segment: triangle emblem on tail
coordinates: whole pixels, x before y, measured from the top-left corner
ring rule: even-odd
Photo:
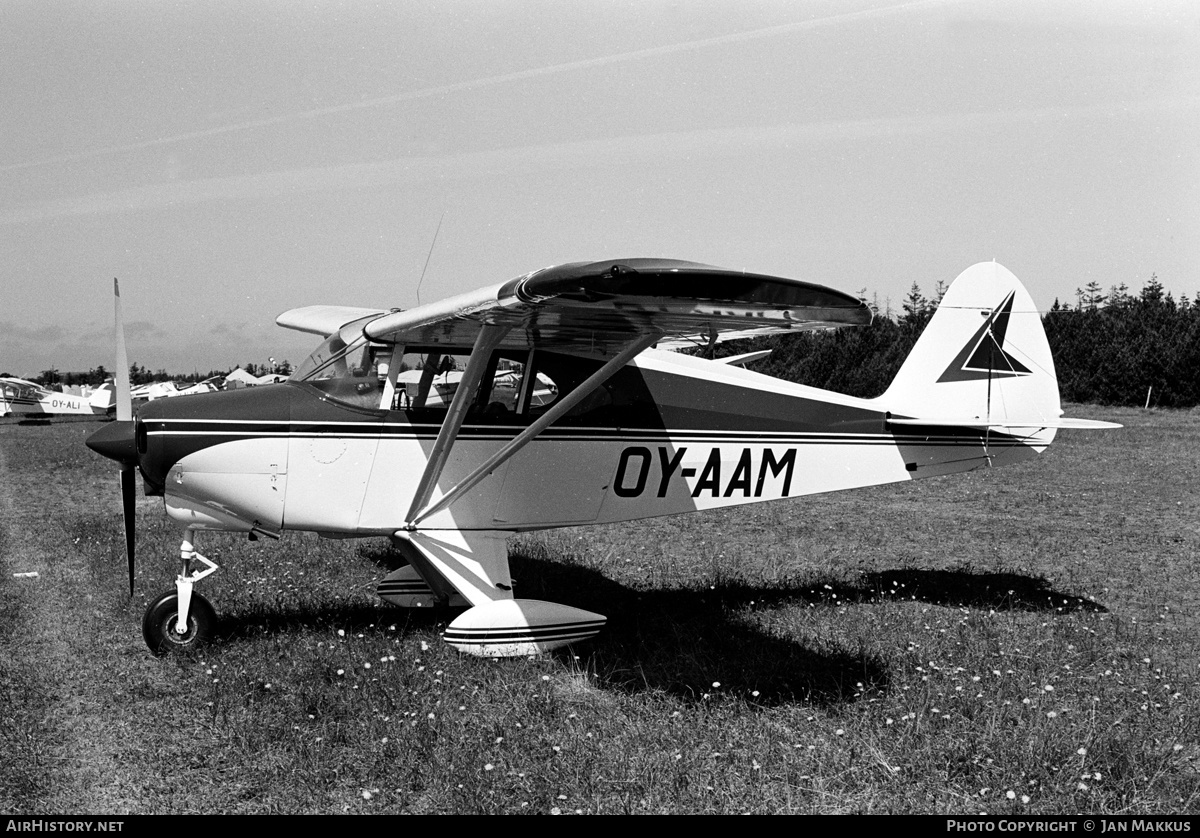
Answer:
[[[1014,299],[1015,292],[1010,292],[1003,302],[994,310],[954,359],[939,378],[937,383],[979,380],[1001,377],[1016,377],[1030,375],[1031,371],[1003,348]]]

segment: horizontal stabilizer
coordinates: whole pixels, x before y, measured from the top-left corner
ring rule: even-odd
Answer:
[[[961,427],[984,428],[1044,428],[1096,430],[1122,428],[1120,424],[1102,421],[1072,418],[1015,420],[1007,418],[997,418],[990,420],[978,417],[962,418],[894,418],[888,417],[887,424],[922,427]]]
[[[771,355],[771,350],[760,350],[722,358],[716,360],[720,363],[733,366],[743,366]]]

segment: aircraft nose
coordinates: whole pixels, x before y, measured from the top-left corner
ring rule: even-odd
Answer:
[[[127,466],[135,466],[138,461],[135,420],[118,420],[103,426],[88,437],[85,444],[98,454]]]

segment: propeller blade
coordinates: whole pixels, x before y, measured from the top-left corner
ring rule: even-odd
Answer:
[[[130,595],[134,594],[135,544],[135,515],[136,505],[135,496],[136,470],[132,468],[121,468],[120,475],[122,502]]]
[[[123,325],[122,306],[118,280],[114,278],[116,361],[116,368],[114,372],[114,382],[116,405],[116,420],[121,421],[127,421],[132,419],[132,405],[130,391],[129,365],[127,358]]]

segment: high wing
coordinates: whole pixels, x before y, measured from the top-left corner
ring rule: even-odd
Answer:
[[[472,345],[484,324],[505,330],[499,346],[540,348],[611,355],[644,338],[675,339],[704,336],[713,341],[728,332],[781,333],[870,323],[871,312],[864,302],[834,289],[801,281],[725,269],[686,261],[641,258],[584,263],[571,263],[535,271],[511,281],[408,310],[387,313],[366,322],[362,332],[371,340],[430,345]],[[372,310],[311,307],[287,312],[276,321],[286,327],[327,334],[337,330],[334,319],[343,323],[372,314]]]
[[[292,309],[278,316],[276,323],[283,327],[327,337],[338,331],[345,324],[367,316],[383,314],[384,310],[378,309],[328,305],[316,305]]]

